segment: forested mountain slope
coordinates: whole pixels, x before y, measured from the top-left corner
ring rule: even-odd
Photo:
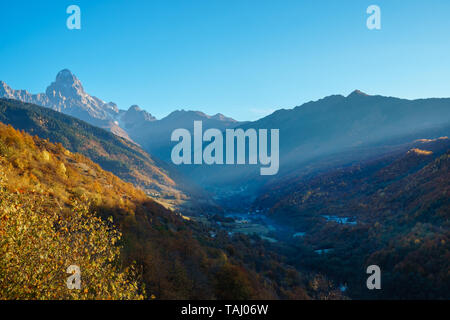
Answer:
[[[0,121],[6,124],[11,124],[16,128],[56,143],[61,143],[66,149],[83,154],[100,165],[103,169],[111,172],[123,179],[136,185],[154,196],[164,198],[170,202],[176,203],[187,199],[187,195],[182,191],[183,181],[178,174],[161,161],[153,158],[134,143],[85,122],[47,108],[21,102],[16,100],[0,99]],[[180,182],[178,186],[174,179]]]
[[[437,139],[422,139],[407,145],[403,151],[388,155],[376,160],[368,161],[315,175],[292,177],[269,187],[255,203],[256,207],[268,209],[269,216],[302,232],[302,236],[292,239],[301,253],[307,255],[296,265],[314,267],[340,282],[349,284],[350,297],[406,298],[448,298],[449,287],[450,235],[450,140],[444,137]],[[383,273],[383,290],[371,293],[364,287],[365,267],[372,264],[379,265]]]

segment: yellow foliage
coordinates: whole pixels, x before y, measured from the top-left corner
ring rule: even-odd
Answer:
[[[60,144],[56,145],[19,131],[0,123],[0,299],[142,299],[133,270],[122,270],[119,261],[120,249],[117,245],[120,234],[113,226],[111,221],[107,223],[89,211],[90,200],[96,206],[116,207],[120,204],[132,212],[135,205],[128,201],[124,202],[122,197],[132,190],[135,201],[141,201],[148,198],[144,193],[133,188],[110,173],[102,170],[98,165],[81,155],[68,152]],[[77,265],[81,268],[82,290],[69,290],[66,285],[66,268],[71,265]],[[82,197],[83,202],[75,202]]]
[[[413,152],[417,154],[418,155],[430,155],[434,153],[432,151],[417,149],[419,148],[415,148],[409,151],[412,152]]]
[[[46,199],[42,196],[33,196],[10,192],[5,188],[4,183],[0,181],[0,299],[143,299],[133,268],[122,270],[119,261],[120,247],[116,245],[121,235],[112,225],[112,221],[106,222],[91,213],[85,203],[73,203],[69,214],[63,214],[61,210],[46,210]],[[69,275],[66,271],[69,265],[78,265],[81,270],[81,289],[68,289],[66,282]]]

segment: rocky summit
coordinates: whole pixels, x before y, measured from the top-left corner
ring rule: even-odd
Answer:
[[[121,137],[131,140],[125,130],[118,123],[122,123],[121,118],[132,119],[135,121],[139,118],[142,121],[150,121],[154,118],[149,114],[136,106],[132,106],[128,111],[120,110],[114,102],[106,102],[96,97],[86,93],[80,80],[68,69],[63,69],[57,75],[55,81],[48,86],[45,93],[32,94],[25,90],[15,90],[10,87],[4,82],[0,80],[0,98],[9,98],[50,108],[57,111],[70,115],[94,125],[108,130]]]
[[[176,111],[159,121],[152,115],[137,105],[133,105],[126,110],[120,108],[113,102],[106,102],[86,92],[80,80],[69,69],[63,69],[56,75],[56,79],[48,86],[45,93],[32,94],[25,90],[14,90],[4,82],[0,80],[0,98],[13,99],[50,108],[56,111],[69,115],[87,122],[95,126],[100,127],[129,140],[143,145],[147,143],[149,136],[163,135],[163,141],[167,141],[166,137],[168,137],[173,129],[191,124],[193,120],[205,120],[205,127],[214,127],[222,129],[231,126],[236,126],[238,122],[221,114],[210,116],[198,111]]]

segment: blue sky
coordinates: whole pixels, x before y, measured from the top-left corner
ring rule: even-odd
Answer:
[[[48,1],[0,0],[0,79],[16,89],[26,89],[34,93],[43,92],[59,70],[67,67],[80,78],[87,92],[107,101],[115,101],[122,109],[136,103],[159,118],[176,109],[196,109],[211,114],[220,112],[240,120],[254,120],[276,109],[288,108],[335,93],[347,95],[356,88],[368,93],[410,98],[450,96],[450,1],[358,0],[302,0],[201,0],[146,0]],[[382,16],[382,30],[368,30],[366,26],[366,8],[373,4],[380,5]],[[67,30],[66,25],[66,9],[71,3],[81,7],[82,30]]]

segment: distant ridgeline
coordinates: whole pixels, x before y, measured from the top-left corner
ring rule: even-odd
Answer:
[[[311,175],[299,172],[279,180],[266,186],[254,203],[255,208],[267,210],[270,217],[281,223],[289,225],[297,231],[292,239],[298,251],[293,257],[303,256],[301,260],[289,259],[289,262],[300,268],[313,268],[342,283],[347,283],[349,296],[357,298],[398,299],[449,299],[450,264],[450,140],[447,136],[435,139],[421,139],[405,144],[383,156]],[[382,273],[382,290],[368,291],[365,285],[365,267],[378,264]]]

